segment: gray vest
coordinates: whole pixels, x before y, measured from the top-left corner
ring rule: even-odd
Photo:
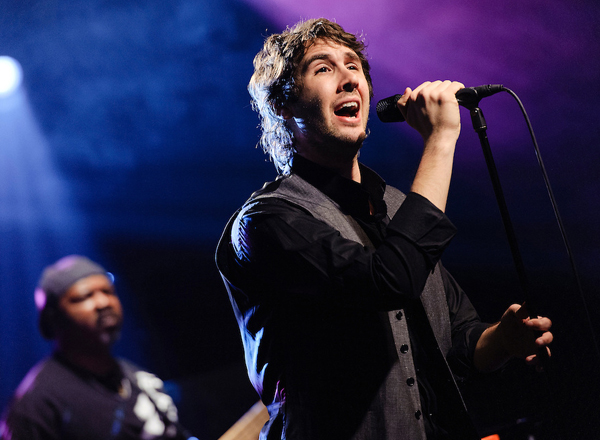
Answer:
[[[388,314],[398,358],[382,386],[372,407],[374,413],[384,411],[386,439],[426,440],[423,420],[421,416],[419,391],[415,382],[416,376],[407,324],[403,310],[391,310]],[[272,197],[284,199],[306,210],[314,217],[337,229],[344,238],[355,241],[366,247],[374,247],[363,230],[351,216],[343,213],[338,204],[297,175],[291,175],[280,179],[278,188],[273,191],[256,195],[253,199]],[[444,357],[451,348],[451,330],[444,286],[437,266],[428,279],[421,296],[421,300],[435,337],[434,348],[439,354],[446,371],[440,373],[448,376],[446,380],[455,390],[455,401],[459,408],[455,408],[470,425],[464,404]],[[371,440],[380,438],[381,430],[376,428],[380,421],[372,420],[368,414],[354,437],[355,440]],[[406,196],[395,188],[387,186],[384,198],[388,208],[388,217],[393,217]],[[465,428],[466,435],[458,438],[469,439],[472,432],[472,425]],[[398,399],[401,403],[401,411],[398,410]]]

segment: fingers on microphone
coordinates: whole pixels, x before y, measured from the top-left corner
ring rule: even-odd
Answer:
[[[396,102],[397,106],[405,106],[407,103],[409,99],[412,92],[411,88],[407,86],[404,92],[401,96],[399,100]]]
[[[427,81],[423,83],[416,88],[414,89],[413,93],[416,95],[421,92],[421,90],[429,86],[432,83],[429,81]]]

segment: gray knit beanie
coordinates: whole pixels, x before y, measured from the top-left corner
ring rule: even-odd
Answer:
[[[70,255],[62,258],[53,264],[44,269],[36,290],[36,304],[39,310],[44,308],[49,299],[55,300],[59,298],[76,282],[81,279],[91,275],[102,274],[106,276],[107,272],[103,267],[84,256],[74,255]],[[39,297],[42,293],[44,297]]]

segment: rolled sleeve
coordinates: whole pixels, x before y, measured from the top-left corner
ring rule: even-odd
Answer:
[[[410,192],[405,200],[389,223],[388,232],[401,236],[418,248],[425,255],[432,268],[436,264],[456,233],[456,228],[444,213],[436,207],[426,198],[416,193]]]

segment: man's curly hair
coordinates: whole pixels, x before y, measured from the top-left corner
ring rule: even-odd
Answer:
[[[257,111],[261,120],[262,134],[259,142],[265,153],[269,154],[279,173],[289,175],[294,150],[292,134],[282,117],[278,115],[277,110],[287,103],[293,102],[299,98],[299,87],[296,79],[297,69],[306,51],[315,40],[327,40],[346,46],[355,52],[359,57],[369,88],[370,98],[373,95],[369,64],[365,54],[366,45],[353,34],[347,32],[338,24],[323,18],[300,21],[280,34],[273,34],[266,39],[263,48],[254,59],[254,72],[248,86],[248,90],[252,98],[253,109]]]

